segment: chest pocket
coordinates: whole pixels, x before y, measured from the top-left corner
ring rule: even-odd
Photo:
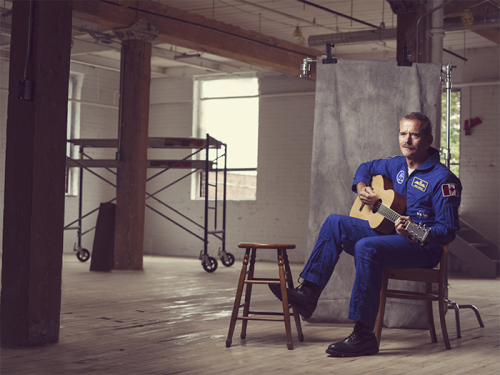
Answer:
[[[428,190],[429,186],[429,183],[426,181],[418,177],[412,177],[411,180],[411,186],[414,188],[419,190],[424,193]]]
[[[432,207],[432,186],[426,181],[418,177],[411,177],[409,183],[407,198],[407,204],[410,210],[417,219],[422,221],[431,220],[434,218]]]

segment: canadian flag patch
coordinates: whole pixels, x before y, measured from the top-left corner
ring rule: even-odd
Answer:
[[[442,192],[444,197],[453,196],[458,196],[459,194],[458,189],[456,184],[451,183],[449,184],[443,184],[442,187]]]

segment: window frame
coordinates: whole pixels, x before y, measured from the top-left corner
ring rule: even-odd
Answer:
[[[257,87],[257,94],[249,95],[214,97],[202,97],[202,83],[209,80],[221,80],[234,78],[225,76],[201,76],[199,77],[194,77],[193,96],[193,123],[192,134],[198,138],[206,138],[207,130],[202,124],[202,112],[201,107],[203,102],[207,100],[226,100],[250,98],[255,98],[260,100],[260,93]],[[227,175],[237,172],[255,172],[255,194],[252,198],[235,197],[228,194],[226,200],[252,201],[257,199],[257,177],[258,161],[256,160],[256,168],[227,168]],[[200,200],[205,199],[201,189],[202,181],[205,171],[193,174],[191,181],[191,200]],[[255,74],[239,75],[238,78],[256,78],[259,86],[258,78]],[[257,159],[258,159],[258,143],[259,113],[257,112]],[[197,158],[201,159],[205,159],[205,153],[202,152],[197,154]],[[245,188],[253,188],[250,186],[242,185],[240,186],[233,185],[233,186]],[[223,179],[218,178],[219,184],[222,184]],[[229,158],[232,150],[229,146]],[[217,139],[223,142],[225,139]],[[209,174],[215,173],[215,171],[211,171]],[[212,195],[209,199],[215,199]],[[228,187],[231,183],[226,182]],[[259,111],[259,104],[256,109]],[[222,186],[218,189],[222,190]]]

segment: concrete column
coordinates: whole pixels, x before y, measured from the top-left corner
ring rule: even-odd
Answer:
[[[443,41],[445,36],[444,23],[444,7],[432,12],[432,20],[430,32],[432,42],[431,57],[431,63],[437,63],[442,64],[443,52]],[[433,9],[443,4],[444,0],[433,0],[431,4]]]
[[[127,28],[113,30],[122,41],[121,88],[118,155],[119,159],[119,174],[117,192],[115,230],[114,269],[127,270],[143,270],[143,249],[145,210],[145,200],[147,169],[147,151],[150,95],[151,61],[152,42],[158,34],[157,30],[151,25],[143,21],[139,21]]]
[[[444,7],[432,12],[432,22],[430,31],[432,47],[431,50],[431,63],[436,63],[443,64],[443,49],[445,33],[444,24]],[[440,148],[441,144],[440,140],[441,134],[441,117],[442,113],[441,102],[441,95],[439,95],[436,105],[436,118],[433,124],[435,124],[434,131],[434,147]],[[433,0],[431,3],[433,9],[443,4],[444,0]]]
[[[10,58],[4,203],[1,305],[1,345],[26,346],[41,345],[57,342],[59,338],[64,214],[66,132],[72,15],[72,1],[34,1],[13,1]],[[23,79],[25,90],[19,90],[19,82]]]

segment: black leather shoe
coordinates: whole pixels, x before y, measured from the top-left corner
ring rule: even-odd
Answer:
[[[356,322],[353,332],[344,340],[330,345],[325,352],[334,357],[353,357],[371,355],[378,353],[379,349],[377,339],[373,331],[373,327],[364,324],[360,322]]]
[[[299,314],[307,319],[311,317],[317,305],[318,300],[321,294],[322,290],[319,286],[313,283],[304,280],[297,288],[293,289],[287,288],[288,301],[293,307],[297,308]],[[275,296],[281,301],[282,299],[280,285],[278,284],[269,284],[268,286]]]

